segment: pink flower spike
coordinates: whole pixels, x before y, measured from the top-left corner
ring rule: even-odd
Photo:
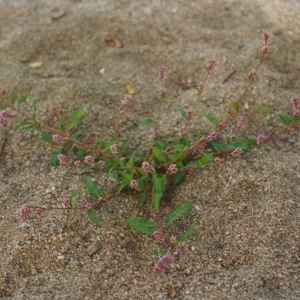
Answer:
[[[105,162],[103,160],[99,160],[98,163],[99,166],[105,166]]]
[[[173,261],[174,257],[169,250],[166,254],[157,261],[154,267],[154,271],[157,273],[164,273],[171,263]]]
[[[21,208],[19,212],[19,217],[22,221],[26,221],[28,219],[31,209],[31,208],[30,204],[24,204]]]
[[[159,72],[159,79],[160,81],[164,79],[166,71],[165,67],[160,67]]]
[[[267,54],[269,51],[269,47],[265,45],[265,46],[262,47],[262,52],[263,54]]]
[[[10,112],[7,110],[2,110],[4,111],[0,111],[0,118],[2,118],[9,119],[15,116],[16,115],[14,115]]]
[[[267,137],[263,135],[258,135],[257,140],[256,138],[256,143],[257,145],[265,143],[267,139]]]
[[[263,39],[265,43],[266,45],[268,41],[270,36],[268,32],[264,32],[263,35]]]
[[[154,167],[152,165],[151,166],[149,162],[143,162],[142,164],[142,168],[145,173],[153,173],[154,171]]]
[[[238,157],[242,156],[243,152],[244,151],[240,148],[236,148],[235,150],[231,152],[231,154],[232,156],[237,158]]]
[[[68,163],[68,158],[67,156],[63,154],[59,154],[58,157],[57,156],[60,165],[64,165]]]
[[[67,140],[68,140],[68,138],[60,136],[61,135],[55,134],[52,136],[52,141],[55,143],[62,143]]]
[[[77,168],[80,164],[82,162],[80,160],[76,160],[74,163],[74,164]]]
[[[133,179],[132,181],[131,179],[130,186],[130,187],[134,189],[138,189],[138,184],[137,180]]]
[[[125,106],[129,106],[131,103],[132,98],[131,95],[126,94],[123,99],[122,101],[121,99],[121,103]]]
[[[213,141],[217,139],[218,138],[218,134],[215,132],[211,133],[210,133],[207,138],[209,141]]]
[[[92,208],[92,203],[88,202],[85,204],[85,207],[87,210],[91,208]]]
[[[170,165],[169,166],[167,172],[167,174],[176,174],[178,172],[178,168],[177,168],[176,164],[172,164]]]
[[[50,112],[52,116],[56,119],[58,116],[58,112],[55,106],[51,106],[50,108]]]
[[[35,213],[37,217],[41,217],[43,213],[43,210],[40,208],[36,208],[36,209]]]
[[[113,154],[118,154],[119,152],[119,151],[116,144],[114,144],[110,146],[110,149]]]
[[[254,80],[255,79],[255,75],[256,75],[255,71],[250,71],[248,74],[248,76],[250,80]]]
[[[163,96],[165,94],[166,90],[165,88],[161,87],[160,87],[158,91],[159,96]]]
[[[203,82],[199,82],[198,84],[198,88],[201,90],[203,90],[204,86],[204,83]]]
[[[207,66],[207,70],[209,73],[212,69],[215,63],[215,60],[213,59],[212,58]]]
[[[62,207],[65,208],[66,208],[70,207],[71,201],[70,203],[70,198],[64,198],[62,203]]]
[[[108,180],[107,181],[108,185],[112,186],[116,186],[117,184],[117,182],[114,178],[110,177],[106,179]]]
[[[221,162],[221,161],[220,157],[216,157],[214,160],[214,161],[216,164],[220,164]]]
[[[178,253],[182,254],[183,253],[187,251],[187,245],[184,243],[182,242],[178,244],[177,249]]]
[[[247,121],[247,120],[246,116],[242,116],[237,122],[237,125],[238,129],[242,129],[241,128]]]
[[[299,111],[300,105],[299,98],[297,97],[293,97],[292,100],[294,112],[294,117],[298,116],[299,115]]]
[[[86,156],[84,159],[85,164],[90,165],[94,164],[94,158],[91,156]]]
[[[26,140],[27,138],[26,134],[24,133],[22,133],[17,137],[21,140]]]

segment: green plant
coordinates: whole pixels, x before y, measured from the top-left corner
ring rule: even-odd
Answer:
[[[299,100],[296,96],[292,100],[294,111],[292,116],[276,112],[265,106],[261,106],[261,111],[278,116],[282,121],[284,126],[280,131],[268,136],[260,134],[255,138],[247,136],[239,136],[233,137],[221,136],[227,125],[239,111],[240,105],[246,94],[255,81],[257,73],[269,49],[267,45],[270,34],[265,32],[263,36],[264,42],[259,63],[254,70],[248,74],[248,83],[242,95],[235,101],[231,101],[231,107],[227,116],[221,121],[214,116],[209,114],[204,115],[215,129],[210,133],[197,132],[190,137],[189,133],[189,126],[214,65],[215,61],[211,60],[206,68],[206,75],[203,81],[196,86],[197,98],[193,104],[190,112],[180,108],[173,108],[182,116],[184,123],[180,135],[168,136],[160,134],[159,122],[160,117],[149,118],[139,121],[139,125],[153,126],[154,132],[153,138],[147,142],[147,148],[132,149],[131,145],[125,141],[115,139],[107,141],[99,140],[90,146],[81,140],[82,130],[80,125],[84,112],[88,109],[90,104],[85,104],[76,109],[69,120],[60,116],[56,108],[51,106],[51,113],[57,126],[53,127],[39,121],[36,117],[36,106],[33,107],[33,111],[30,115],[20,109],[27,96],[15,97],[8,97],[6,91],[2,90],[1,102],[4,109],[0,112],[0,123],[4,128],[11,127],[11,119],[17,116],[22,118],[16,126],[23,131],[19,139],[26,139],[26,131],[39,130],[43,141],[53,145],[52,163],[54,166],[68,164],[71,159],[78,168],[83,163],[84,167],[93,166],[93,172],[107,172],[107,184],[110,188],[110,194],[104,194],[95,182],[89,176],[85,180],[87,190],[96,200],[77,207],[72,201],[78,195],[78,191],[73,191],[70,197],[63,200],[62,207],[36,207],[26,204],[21,208],[19,215],[22,220],[27,220],[32,208],[36,208],[36,213],[39,217],[45,210],[52,209],[87,210],[87,215],[94,224],[100,225],[102,220],[98,217],[96,209],[105,202],[118,195],[129,190],[139,194],[138,198],[141,205],[151,200],[155,217],[155,222],[144,218],[131,218],[117,221],[124,222],[137,231],[154,236],[155,240],[164,246],[164,250],[160,252],[165,255],[156,263],[155,272],[163,273],[173,259],[172,252],[176,249],[182,253],[185,249],[184,241],[192,234],[196,227],[196,223],[192,224],[188,230],[176,239],[167,238],[167,232],[173,221],[188,211],[193,203],[185,202],[163,220],[161,214],[161,203],[168,187],[174,187],[181,183],[185,176],[192,170],[201,168],[210,163],[220,163],[222,156],[229,155],[233,157],[240,157],[243,153],[270,141],[280,134],[294,130],[300,124],[299,107]],[[162,98],[166,96],[165,89],[162,85],[165,74],[165,68],[161,67],[159,73],[160,86],[157,94]],[[126,95],[122,101],[124,108],[120,113],[123,117],[132,101],[131,95]],[[238,134],[247,120],[246,116],[241,116],[236,125]]]

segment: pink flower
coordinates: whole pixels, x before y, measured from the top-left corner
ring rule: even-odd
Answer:
[[[237,126],[239,130],[247,121],[247,120],[246,116],[242,116],[237,122]]]
[[[67,140],[68,140],[68,138],[60,136],[61,135],[55,134],[52,136],[52,141],[55,143],[62,143]]]
[[[181,242],[182,243],[179,243],[177,247],[177,251],[181,254],[185,252],[186,252],[187,248],[187,245],[185,243]]]
[[[231,155],[234,157],[236,157],[236,158],[241,156],[243,154],[243,150],[241,148],[237,148],[233,151],[232,151]]]
[[[160,87],[158,91],[159,96],[163,96],[165,93],[166,89],[162,87]]]
[[[85,204],[85,207],[87,210],[91,208],[92,208],[92,203],[88,202]]]
[[[116,144],[114,144],[110,146],[110,149],[113,154],[118,154],[119,152],[119,151]]]
[[[105,166],[105,162],[103,160],[99,160],[98,163],[99,166]]]
[[[16,115],[14,115],[10,112],[7,110],[2,110],[4,111],[0,111],[0,125],[3,127],[8,127],[9,125],[9,124],[8,120],[13,117]]]
[[[174,174],[178,172],[178,168],[177,168],[176,164],[172,164],[170,165],[169,166],[167,172],[167,174]]]
[[[203,90],[204,86],[204,83],[203,82],[199,82],[198,84],[198,88],[201,90]]]
[[[20,133],[22,134],[19,134],[18,138],[21,140],[26,140],[27,138],[26,134],[24,133]]]
[[[294,115],[295,117],[299,115],[299,111],[300,105],[299,98],[297,97],[293,97],[292,100],[294,112]]]
[[[19,212],[19,217],[22,221],[26,221],[28,219],[31,209],[31,208],[30,204],[24,204],[21,208]]]
[[[255,71],[250,71],[248,74],[248,76],[250,80],[254,80],[255,79],[255,75],[256,75]]]
[[[207,70],[209,73],[212,69],[215,63],[215,60],[213,59],[212,58],[207,66]]]
[[[59,154],[58,157],[57,156],[60,165],[64,165],[68,163],[68,158],[67,156],[63,154]]]
[[[123,99],[122,101],[121,99],[121,103],[125,106],[129,106],[131,103],[132,98],[131,95],[126,94]]]
[[[187,117],[186,117],[189,121],[192,117],[192,112],[190,111],[187,112]]]
[[[263,54],[267,54],[269,51],[269,47],[265,45],[265,46],[262,47],[262,52]]]
[[[159,72],[159,80],[162,81],[165,76],[166,71],[165,67],[160,67]]]
[[[50,112],[52,116],[56,119],[58,116],[58,112],[55,106],[51,106],[50,108]]]
[[[173,261],[174,257],[169,250],[166,254],[157,261],[154,267],[154,271],[157,273],[164,273],[171,263]]]
[[[216,132],[212,132],[214,133],[210,133],[207,138],[209,141],[212,141],[217,139],[218,135]]]
[[[154,171],[154,167],[152,165],[151,166],[149,162],[143,162],[142,164],[142,168],[144,172],[149,173],[153,173]]]
[[[91,156],[86,156],[84,159],[85,164],[90,165],[94,164],[94,158]]]
[[[112,186],[116,186],[117,184],[117,182],[114,178],[110,177],[106,179],[108,180],[107,181],[108,185]]]
[[[35,213],[37,217],[41,217],[43,213],[43,210],[40,208],[36,208],[36,209]]]
[[[263,39],[265,42],[266,45],[268,41],[270,36],[268,32],[264,32],[263,35]]]
[[[77,168],[80,164],[80,160],[76,160],[74,163],[74,164]]]
[[[130,187],[134,189],[138,189],[138,184],[137,180],[133,179],[132,181],[131,179],[130,186]]]
[[[267,138],[266,136],[262,135],[258,135],[257,139],[256,140],[256,144],[258,145],[266,142]]]
[[[220,164],[221,162],[221,161],[220,157],[216,157],[214,160],[214,161],[216,164]]]
[[[65,208],[66,208],[70,207],[71,201],[70,203],[70,198],[64,198],[62,202],[62,207]]]

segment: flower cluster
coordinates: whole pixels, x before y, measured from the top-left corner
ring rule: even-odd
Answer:
[[[114,144],[110,146],[110,151],[114,154],[118,154],[119,152],[118,148],[116,144]]]
[[[257,145],[265,143],[267,139],[267,137],[263,135],[258,135],[257,140],[256,138],[256,143]]]
[[[68,140],[68,138],[60,136],[61,135],[55,134],[53,135],[52,136],[52,141],[55,143],[60,144],[58,143],[62,143],[67,140]]]
[[[106,179],[108,180],[107,181],[108,185],[112,186],[116,186],[117,184],[117,182],[114,178],[110,177]]]
[[[58,117],[58,115],[59,115],[57,110],[55,106],[51,106],[50,108],[50,112],[51,114],[55,119],[55,121]]]
[[[219,135],[215,132],[214,132],[212,133],[211,133],[208,135],[207,140],[212,141],[216,140],[218,136]]]
[[[166,71],[165,67],[160,67],[159,72],[159,79],[160,81],[164,79]]]
[[[59,154],[57,158],[59,162],[60,165],[64,165],[68,163],[68,158],[67,156],[63,154]]]
[[[238,157],[242,156],[243,152],[244,151],[240,148],[236,148],[235,150],[231,152],[231,154],[232,156],[237,158]]]
[[[148,162],[143,162],[142,165],[142,170],[147,173],[153,173],[154,171],[154,167]]]
[[[170,165],[169,166],[167,172],[167,174],[176,174],[178,172],[178,168],[177,168],[176,164],[172,164]]]
[[[132,99],[131,95],[126,94],[123,99],[122,101],[121,99],[121,103],[125,106],[129,106],[131,103]]]
[[[215,60],[213,59],[211,59],[206,68],[207,68],[207,70],[209,73],[212,69],[215,63]]]
[[[9,119],[15,116],[16,115],[14,115],[10,112],[6,110],[2,110],[4,111],[0,111],[0,125],[3,127],[8,127],[9,125]]]
[[[174,257],[170,251],[169,250],[166,254],[157,261],[154,267],[154,271],[157,273],[164,273],[171,263],[173,261]]]
[[[19,217],[22,221],[26,221],[28,218],[31,211],[31,207],[30,204],[24,204],[21,208],[19,212]]]
[[[294,117],[298,116],[299,114],[300,102],[298,97],[293,97],[292,100],[294,112]]]
[[[237,126],[239,130],[240,130],[243,125],[247,122],[247,120],[246,116],[242,116],[237,122]]]
[[[88,155],[88,157],[87,155],[84,159],[85,164],[90,165],[94,164],[94,158],[93,157]]]
[[[133,179],[132,181],[131,179],[130,186],[130,187],[134,189],[138,189],[138,184],[137,180]]]
[[[70,207],[71,203],[70,198],[64,198],[62,202],[62,206],[63,208],[67,208]]]

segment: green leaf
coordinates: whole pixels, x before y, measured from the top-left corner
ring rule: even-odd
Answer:
[[[26,101],[28,99],[28,95],[24,95],[20,96],[16,101],[14,97],[12,97],[11,101],[15,106],[16,108],[20,109],[22,103]]]
[[[166,227],[168,228],[174,221],[175,220],[184,213],[186,213],[190,208],[192,204],[192,202],[187,202],[177,208],[176,210],[168,215],[166,221]]]
[[[52,139],[48,132],[43,129],[41,131],[42,140],[50,144],[52,144]]]
[[[217,118],[211,115],[207,114],[205,115],[204,115],[208,120],[216,126],[220,125],[219,124],[219,122]]]
[[[197,163],[198,167],[201,167],[205,165],[210,162],[214,161],[214,156],[211,154],[207,153],[203,153],[203,157],[199,160],[198,161]]]
[[[155,147],[152,148],[152,153],[153,157],[158,159],[158,160],[162,162],[166,162],[166,158],[162,153],[162,152],[159,148]]]
[[[57,166],[58,162],[58,155],[61,154],[62,154],[62,149],[54,151],[53,150],[51,157],[51,162],[53,166]]]
[[[270,114],[274,114],[274,111],[270,108],[264,105],[260,104],[259,107],[264,113]]]
[[[172,110],[176,112],[179,112],[182,117],[182,118],[186,119],[187,117],[187,115],[184,109],[178,108],[173,108]]]
[[[165,149],[166,147],[165,143],[160,140],[155,140],[155,143],[157,147],[161,150]]]
[[[25,120],[21,121],[18,124],[18,126],[25,130],[33,130],[37,128],[38,126],[38,125],[29,121]]]
[[[173,180],[175,185],[177,184],[186,176],[186,172],[182,171],[179,171],[173,175]]]
[[[87,214],[89,219],[91,220],[93,224],[98,225],[102,223],[100,219],[97,216],[95,212],[92,208],[91,208],[87,210]]]
[[[79,191],[80,190],[73,190],[71,194],[71,197],[70,198],[72,199],[78,195]]]
[[[147,192],[145,191],[140,194],[140,198],[139,201],[140,205],[142,205],[146,202],[147,198]]]
[[[238,110],[239,108],[239,104],[233,101],[231,101],[231,106],[234,110]]]
[[[86,180],[86,185],[89,193],[93,196],[98,199],[102,197],[102,195],[96,184],[94,183],[90,177],[87,177]]]
[[[213,150],[217,152],[227,150],[233,150],[237,148],[241,148],[243,150],[247,150],[250,146],[253,143],[249,144],[245,143],[235,142],[228,144],[222,144],[212,141],[208,143],[209,144]]]
[[[188,230],[177,238],[178,243],[181,242],[185,241],[194,231],[199,222],[198,221],[194,223],[193,223]]]
[[[65,118],[63,117],[59,120],[59,124],[58,122],[57,126],[59,130],[64,131],[65,129]]]
[[[146,119],[141,120],[137,123],[140,125],[150,125],[155,124],[155,121],[154,120],[150,118],[146,118]]]
[[[158,209],[160,205],[160,201],[164,194],[165,188],[166,188],[167,180],[166,175],[162,175],[161,177],[156,176],[158,175],[154,171],[152,179],[153,183],[152,192],[152,201],[153,205],[156,210]]]
[[[129,218],[131,219],[127,219],[121,220],[127,223],[130,227],[137,231],[144,233],[144,234],[153,235],[157,227],[157,223],[152,221],[149,221],[143,218]]]
[[[70,120],[68,129],[69,131],[75,127],[80,123],[82,116],[85,111],[90,104],[90,103],[82,105],[76,109],[72,115]]]
[[[294,120],[295,125],[296,124],[299,124],[300,122],[300,116],[297,116]]]
[[[285,114],[281,113],[276,113],[276,115],[278,115],[284,124],[288,126],[292,124],[293,122],[292,118],[289,116]]]

